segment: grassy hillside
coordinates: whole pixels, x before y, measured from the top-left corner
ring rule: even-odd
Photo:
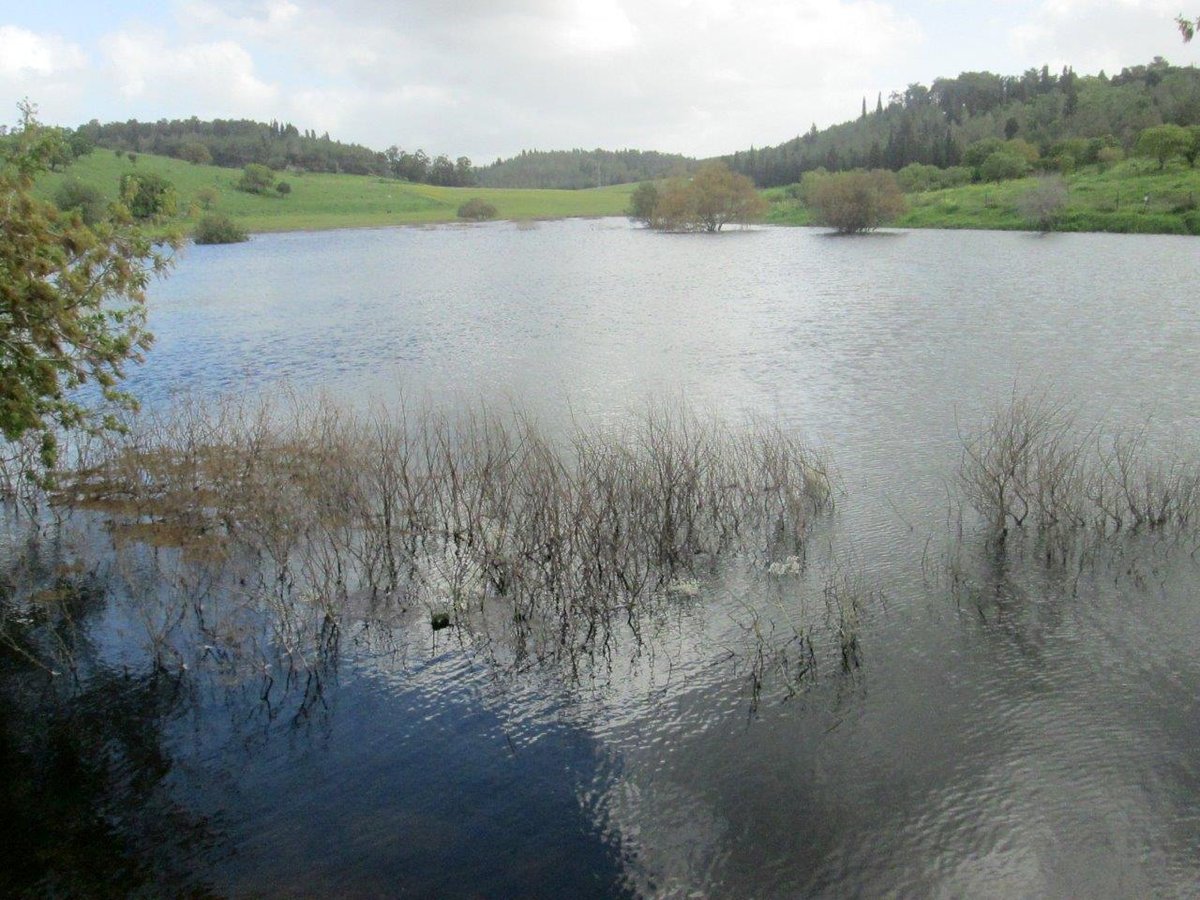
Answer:
[[[1103,172],[1092,169],[1068,176],[1069,204],[1058,229],[1068,231],[1096,231],[1153,233],[1200,234],[1200,169],[1190,169],[1178,162],[1160,173],[1152,162],[1132,159]],[[900,227],[1023,230],[1031,227],[1016,209],[1019,197],[1036,185],[1036,178],[1027,178],[1010,181],[972,185],[908,195],[908,212],[893,224]],[[772,205],[768,221],[779,224],[813,225],[812,214],[783,187],[765,192]]]
[[[99,150],[78,160],[67,172],[48,175],[39,184],[38,191],[49,199],[63,179],[75,178],[99,188],[110,198],[116,196],[121,175],[131,171],[148,172],[163,176],[173,183],[181,200],[180,222],[188,227],[201,215],[199,197],[204,189],[215,189],[218,194],[212,209],[230,216],[246,230],[257,232],[431,223],[454,221],[460,203],[477,196],[496,206],[501,219],[526,219],[623,215],[633,184],[592,190],[517,190],[490,188],[449,188],[403,182],[371,176],[281,173],[280,178],[289,182],[293,191],[287,196],[257,196],[234,189],[242,170],[190,164],[173,158],[139,154],[136,164],[107,150]]]

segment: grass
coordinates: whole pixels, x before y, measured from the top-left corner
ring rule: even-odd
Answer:
[[[1143,160],[1129,160],[1102,172],[1093,167],[1068,176],[1069,201],[1067,210],[1055,230],[1106,232],[1200,234],[1200,169],[1190,169],[1178,162],[1159,172],[1155,163]],[[1006,182],[969,185],[956,188],[907,195],[908,211],[892,224],[898,227],[923,228],[1030,230],[1034,227],[1017,210],[1018,199],[1035,186],[1037,179],[1030,177]],[[763,192],[772,205],[767,221],[780,225],[815,225],[810,211],[789,195],[784,187]]]
[[[173,183],[181,200],[178,222],[190,230],[204,212],[201,193],[212,189],[218,193],[211,210],[225,214],[246,231],[262,232],[456,222],[458,208],[468,199],[479,198],[496,207],[500,218],[517,220],[624,215],[634,185],[585,190],[555,190],[436,187],[371,176],[307,173],[279,173],[293,187],[289,196],[248,194],[233,188],[242,170],[192,164],[167,157],[139,154],[136,164],[105,149],[98,149],[61,173],[52,173],[39,182],[38,193],[49,200],[62,180],[74,178],[97,187],[110,199],[115,198],[121,175],[133,171],[159,174]]]

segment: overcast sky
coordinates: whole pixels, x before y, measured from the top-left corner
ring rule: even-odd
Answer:
[[[42,120],[56,124],[177,117],[278,119],[380,149],[392,144],[486,162],[527,148],[632,147],[706,156],[788,140],[814,123],[821,127],[855,117],[863,99],[969,69],[1016,75],[1032,66],[1072,64],[1081,75],[1114,70],[1162,55],[1176,64],[1197,63],[1200,41],[1183,46],[1171,20],[1183,10],[1200,16],[1200,0],[731,0],[131,0],[101,4],[92,0],[0,0],[0,121],[13,122],[16,102],[26,95],[40,106]]]

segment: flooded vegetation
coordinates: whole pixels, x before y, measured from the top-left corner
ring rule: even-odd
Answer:
[[[161,292],[150,322],[160,342],[132,383],[147,407],[124,432],[70,446],[61,473],[39,489],[15,478],[38,457],[10,447],[0,622],[0,804],[22,828],[5,843],[4,894],[223,895],[459,896],[887,895],[1188,896],[1196,882],[1200,786],[1195,751],[1200,605],[1196,574],[1200,455],[1195,451],[1194,256],[1165,239],[1143,240],[1137,278],[1112,259],[1112,238],[931,233],[858,243],[772,229],[699,241],[605,222],[386,232],[262,239],[234,291],[227,248],[196,248]],[[1155,346],[1155,359],[1122,351],[1129,334]],[[1082,296],[1112,321],[1076,322]],[[448,368],[475,396],[438,388]]]

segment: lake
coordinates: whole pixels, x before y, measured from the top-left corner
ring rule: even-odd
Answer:
[[[706,416],[767,416],[818,447],[837,473],[837,507],[816,526],[802,571],[721,570],[662,598],[636,622],[616,622],[601,648],[547,658],[514,646],[509,634],[456,627],[433,631],[424,609],[349,615],[292,669],[241,659],[189,616],[173,633],[187,667],[168,679],[150,675],[146,634],[167,628],[143,602],[185,584],[213,608],[244,584],[239,566],[196,565],[172,550],[133,546],[113,555],[99,517],[78,516],[33,546],[13,528],[4,554],[31,584],[69,565],[107,586],[75,618],[89,653],[66,708],[29,719],[72,726],[66,756],[106,760],[89,779],[42,772],[55,797],[104,814],[74,833],[84,850],[53,857],[67,888],[105,877],[126,892],[194,889],[229,896],[1026,896],[1071,897],[1194,896],[1200,880],[1200,596],[1193,539],[1117,538],[1066,566],[1043,564],[1034,544],[997,551],[954,495],[964,438],[1014,395],[1038,391],[1067,407],[1085,430],[1145,429],[1148,450],[1196,460],[1200,418],[1200,253],[1191,237],[919,231],[836,239],[812,229],[762,228],[710,236],[656,234],[608,219],[256,236],[248,245],[186,248],[173,275],[150,293],[155,347],[128,382],[150,411],[170,409],[180,395],[322,393],[351,410],[405,396],[442,408],[518,404],[556,433],[577,422],[603,430],[645,404],[682,398]],[[835,586],[856,592],[857,660],[842,665],[825,643],[798,655],[786,623],[810,615],[812,635],[829,632],[818,598]],[[245,628],[285,643],[270,606],[255,609]],[[10,778],[20,778],[20,747],[0,748]]]

